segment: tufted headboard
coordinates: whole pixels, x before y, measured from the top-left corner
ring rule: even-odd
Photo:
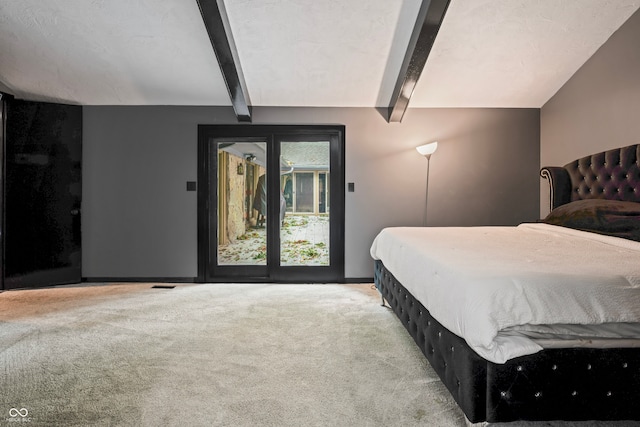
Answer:
[[[563,167],[545,167],[541,169],[540,175],[548,180],[550,185],[550,206],[552,210],[559,206],[574,201],[586,199],[602,199],[640,202],[640,143],[629,146],[608,150],[572,161]]]

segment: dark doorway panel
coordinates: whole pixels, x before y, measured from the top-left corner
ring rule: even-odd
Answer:
[[[4,265],[5,289],[37,287],[81,282],[81,209],[82,107],[49,103],[13,100],[7,106],[5,193],[5,261]]]

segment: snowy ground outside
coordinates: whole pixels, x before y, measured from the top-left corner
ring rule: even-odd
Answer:
[[[281,241],[281,265],[329,265],[329,215],[301,215],[287,214],[281,229],[280,237]],[[218,254],[218,265],[264,265],[266,261],[266,228],[249,228],[245,234],[238,237],[235,242],[219,247]]]

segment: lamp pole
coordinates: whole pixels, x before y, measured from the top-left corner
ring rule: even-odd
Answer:
[[[429,155],[425,155],[427,162],[426,186],[425,195],[425,204],[423,220],[423,226],[427,227],[427,217],[428,203],[429,181],[430,160],[431,154],[427,154]]]
[[[423,226],[427,226],[427,220],[428,200],[429,180],[430,158],[432,154],[436,151],[438,145],[437,141],[431,143],[425,144],[416,148],[417,151],[427,159],[427,175],[426,180],[425,203],[423,219]]]

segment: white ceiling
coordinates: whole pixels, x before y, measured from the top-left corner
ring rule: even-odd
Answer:
[[[0,0],[0,87],[19,97],[91,105],[232,105],[195,0]],[[312,106],[387,107],[420,5],[420,0],[225,0],[226,10],[252,106]],[[426,66],[409,105],[413,107],[541,107],[596,50],[640,7],[640,0],[452,0]]]
[[[564,84],[596,51],[640,6],[639,0],[452,0],[426,66],[418,83],[411,101],[411,107],[542,107]]]

